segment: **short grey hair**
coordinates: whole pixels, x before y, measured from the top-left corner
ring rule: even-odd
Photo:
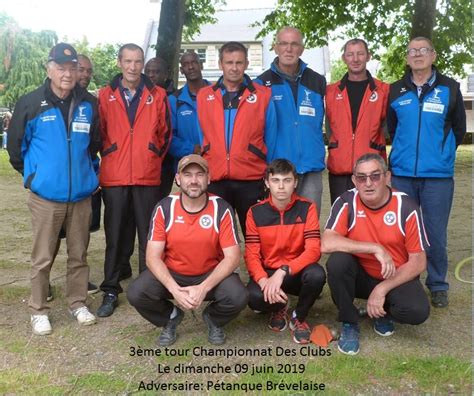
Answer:
[[[353,168],[353,174],[357,173],[356,172],[356,169],[360,164],[371,161],[375,161],[378,162],[381,167],[383,171],[383,173],[386,173],[388,169],[387,164],[383,157],[376,153],[366,153],[359,157],[356,161]]]
[[[123,45],[119,48],[118,55],[118,59],[121,60],[123,55],[123,51],[125,50],[134,51],[140,51],[143,59],[144,61],[144,52],[142,48],[136,44],[132,43],[128,43]]]

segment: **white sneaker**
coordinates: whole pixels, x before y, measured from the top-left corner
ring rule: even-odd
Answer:
[[[96,318],[89,310],[86,306],[83,306],[78,308],[71,312],[71,313],[77,320],[79,324],[84,325],[91,325],[96,323]]]
[[[31,323],[33,331],[34,334],[39,335],[48,335],[52,333],[52,328],[49,320],[48,315],[42,314],[38,315],[31,315]]]

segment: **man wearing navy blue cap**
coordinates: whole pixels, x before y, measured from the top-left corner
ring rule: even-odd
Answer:
[[[47,297],[50,271],[61,227],[66,229],[67,252],[66,297],[71,313],[81,325],[92,325],[96,320],[85,305],[89,270],[86,259],[91,215],[91,194],[98,189],[98,179],[92,165],[92,159],[101,146],[96,99],[84,89],[77,85],[77,52],[71,45],[61,42],[51,49],[47,64],[47,78],[44,84],[34,91],[20,98],[16,105],[9,132],[8,150],[12,166],[24,176],[24,187],[30,190],[28,205],[32,216],[33,244],[31,259],[31,295],[29,303],[33,333],[39,335],[51,334],[52,330],[48,315]]]

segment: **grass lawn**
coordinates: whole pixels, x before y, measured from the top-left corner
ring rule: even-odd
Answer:
[[[51,305],[50,316],[54,331],[51,336],[41,337],[31,335],[28,309],[31,236],[30,216],[26,205],[27,191],[23,189],[21,178],[11,167],[5,150],[0,150],[0,194],[1,198],[0,225],[0,349],[0,394],[43,395],[83,394],[87,395],[164,394],[244,394],[285,394],[312,395],[321,391],[331,395],[374,394],[472,395],[472,286],[454,279],[456,263],[472,255],[472,145],[459,147],[455,177],[456,188],[449,228],[449,259],[450,305],[446,310],[432,309],[430,318],[420,326],[397,325],[395,334],[388,338],[377,336],[372,329],[372,321],[366,317],[361,323],[361,352],[355,357],[343,356],[333,342],[325,351],[313,346],[301,347],[293,343],[288,331],[276,334],[266,329],[267,317],[247,309],[226,328],[227,342],[221,349],[212,348],[207,342],[206,328],[198,311],[193,315],[188,313],[178,329],[179,338],[176,344],[167,350],[156,347],[157,329],[140,317],[128,303],[124,294],[119,297],[120,304],[114,315],[88,328],[81,328],[70,317],[64,297],[65,283],[66,251],[63,245],[50,275],[55,297]],[[335,308],[326,285],[320,298],[316,302],[307,321],[312,325],[323,323],[333,328],[338,328]],[[98,284],[102,281],[105,240],[102,229],[92,235],[88,258],[91,269],[91,280]],[[323,204],[320,224],[324,225],[329,213],[329,191],[325,174]],[[101,295],[90,296],[88,303],[94,313],[101,303]],[[462,279],[473,279],[470,262],[461,272]],[[132,261],[135,278],[138,272],[137,256]],[[241,275],[245,281],[248,275],[242,262]],[[126,291],[130,281],[121,283]]]

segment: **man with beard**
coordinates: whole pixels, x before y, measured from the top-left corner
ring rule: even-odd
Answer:
[[[171,346],[176,340],[176,329],[184,316],[183,310],[194,310],[199,308],[204,301],[211,301],[203,311],[202,316],[208,327],[208,339],[211,344],[222,345],[226,339],[222,327],[236,317],[240,311],[244,309],[248,300],[248,294],[238,275],[233,271],[239,266],[240,254],[239,241],[233,211],[229,204],[219,197],[208,194],[209,174],[207,161],[198,155],[192,154],[182,158],[179,162],[176,183],[180,189],[180,193],[170,195],[159,202],[151,218],[146,257],[147,269],[130,285],[127,295],[129,301],[146,320],[163,329],[158,340],[159,346]],[[175,299],[175,305],[169,300]]]

